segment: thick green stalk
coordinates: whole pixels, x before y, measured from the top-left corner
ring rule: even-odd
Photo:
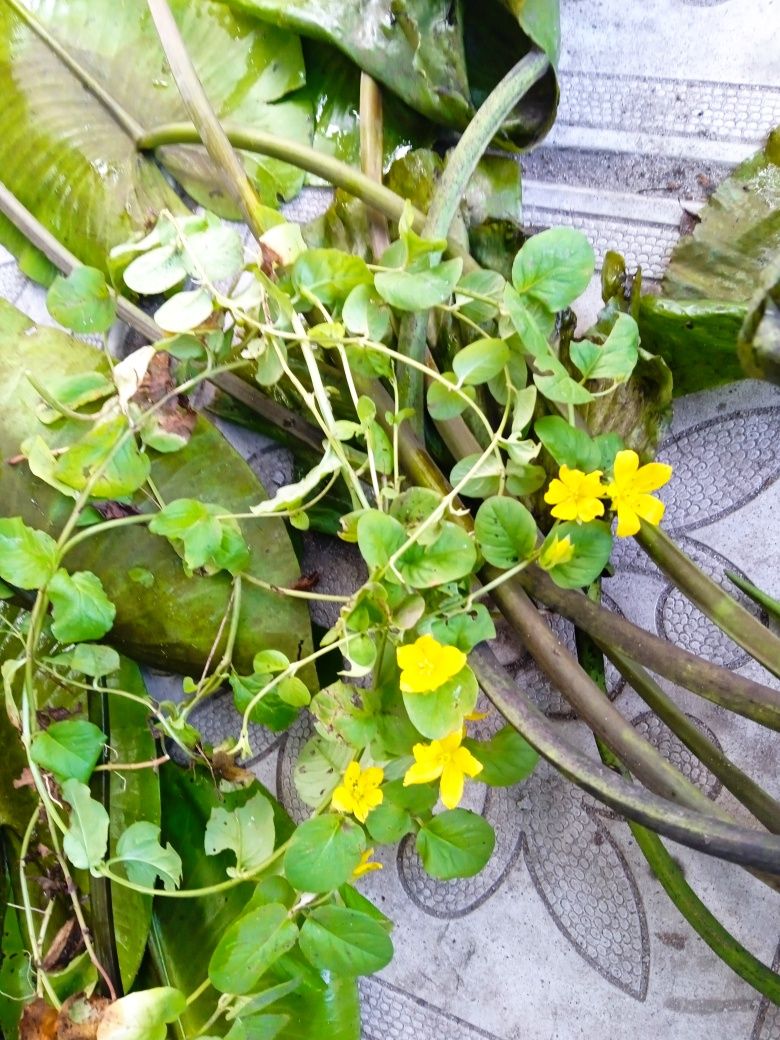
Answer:
[[[649,557],[664,571],[696,606],[725,633],[756,660],[776,676],[780,677],[780,639],[699,568],[669,537],[663,530],[644,523],[635,538]]]
[[[484,643],[471,652],[469,661],[484,692],[501,713],[547,761],[580,787],[621,814],[678,842],[699,851],[780,876],[780,840],[777,836],[745,828],[671,803],[615,774],[612,770],[594,761],[562,737],[559,726],[545,717],[501,667],[488,647]]]
[[[360,160],[362,171],[376,183],[381,184],[383,179],[383,109],[381,89],[375,80],[364,71],[360,78],[359,112]],[[373,209],[368,214],[372,256],[377,260],[390,244],[387,220],[386,216]]]
[[[764,608],[770,616],[776,621],[780,621],[780,601],[770,596],[757,586],[734,572],[726,570],[725,574],[728,579],[757,604]]]
[[[200,138],[224,182],[226,189],[239,207],[252,233],[259,238],[270,225],[266,218],[267,208],[261,202],[230,142],[224,132],[199,79],[169,6],[166,0],[146,0],[171,71],[183,102],[198,131]]]
[[[481,106],[451,153],[433,197],[422,231],[424,237],[434,240],[447,237],[462,197],[478,163],[496,135],[507,116],[522,98],[548,70],[549,60],[541,51],[533,49],[504,76]],[[413,408],[412,423],[417,434],[422,437],[424,414],[424,393],[423,376],[420,371],[407,366],[399,374],[400,408]],[[399,349],[408,356],[421,363],[425,360],[428,312],[416,312],[404,317],[399,334]]]
[[[710,911],[689,885],[681,868],[670,855],[658,835],[628,818],[627,824],[651,870],[683,917],[719,958],[753,987],[776,1003],[780,1002],[780,977],[743,947]],[[600,649],[586,633],[577,628],[576,639],[579,660],[606,696],[606,685],[603,656]],[[617,757],[597,738],[597,746],[603,763],[630,782],[631,776]],[[591,587],[591,597],[596,603],[600,598],[600,582]]]
[[[523,571],[516,579],[531,595],[584,629],[601,644],[613,647],[640,664],[712,702],[720,705],[773,729],[780,729],[780,692],[737,673],[722,668],[635,626],[625,619],[591,602],[581,592],[559,588],[540,568],[532,566]]]
[[[723,784],[727,790],[773,833],[780,833],[780,804],[740,769],[692,723],[688,717],[668,696],[645,669],[617,650],[607,645],[602,645],[601,649],[635,691],[681,741]]]

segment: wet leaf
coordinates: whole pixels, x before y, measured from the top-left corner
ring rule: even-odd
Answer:
[[[104,270],[108,249],[152,225],[160,211],[187,212],[154,160],[138,153],[127,130],[7,4],[0,11],[0,89],[8,122],[0,147],[4,183],[37,218],[84,263]],[[310,114],[306,102],[279,99],[304,83],[304,71],[299,40],[289,32],[232,14],[225,6],[205,0],[174,0],[171,7],[204,87],[219,116],[302,141],[310,140]],[[142,0],[117,5],[110,0],[74,0],[64,5],[35,0],[27,6],[71,57],[108,92],[120,110],[146,128],[188,118],[166,63],[154,26]],[[202,147],[170,146],[158,149],[156,157],[201,202],[229,217],[237,215]],[[296,190],[303,177],[274,161],[254,157],[248,161],[249,173],[260,180],[278,170],[287,179],[284,191]],[[16,251],[25,247],[19,236],[3,235],[3,241]],[[70,191],[60,191],[62,171],[67,169]],[[276,205],[276,187],[266,193],[267,204]]]

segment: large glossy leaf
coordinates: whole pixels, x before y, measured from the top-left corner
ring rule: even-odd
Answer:
[[[682,238],[672,254],[659,297],[644,297],[639,318],[643,346],[665,358],[673,371],[676,393],[690,392],[730,381],[743,375],[736,352],[737,337],[752,298],[765,280],[770,269],[780,261],[780,127],[771,134],[764,149],[740,166],[722,183],[701,212],[701,219],[691,235]]]
[[[546,52],[554,64],[557,60],[559,36],[558,0],[469,0],[464,4],[441,0],[408,0],[402,5],[383,3],[368,5],[359,0],[334,3],[330,0],[228,0],[230,6],[336,47],[416,111],[439,125],[464,128],[478,103],[534,43]],[[520,103],[503,128],[514,142],[525,146],[542,135],[550,127],[557,100],[557,86],[553,71]],[[340,68],[336,76],[324,78],[324,95],[341,115],[341,134],[349,117],[349,96],[353,113],[357,111],[357,95],[353,84]]]
[[[101,579],[107,595],[117,606],[117,617],[109,639],[133,658],[173,670],[191,671],[204,665],[230,598],[230,577],[226,574],[187,577],[169,542],[135,526],[88,539],[67,559],[69,570],[93,570]],[[36,417],[37,395],[24,375],[29,371],[43,384],[87,370],[108,371],[102,352],[55,329],[37,328],[21,313],[0,300],[0,455],[4,460],[18,453],[22,441],[45,430]],[[200,417],[188,445],[181,452],[159,455],[151,450],[153,479],[165,502],[194,495],[241,513],[267,496],[257,477],[210,423]],[[244,590],[235,659],[239,671],[250,672],[254,654],[267,647],[282,650],[293,661],[311,645],[307,612],[300,602],[247,585]],[[7,516],[20,515],[29,525],[56,533],[70,512],[73,502],[31,475],[26,465],[3,466],[0,472],[0,511]],[[252,557],[247,571],[276,585],[290,585],[299,573],[293,550],[281,520],[264,518],[243,526]],[[67,420],[54,427],[54,443],[66,443],[83,433],[82,424]],[[130,575],[139,567],[154,574],[154,583],[134,582]],[[138,496],[137,506],[148,509],[146,497]]]
[[[0,4],[0,95],[3,99],[4,130],[0,142],[0,167],[4,184],[84,263],[103,268],[109,248],[153,224],[162,207],[181,212],[182,205],[155,162],[137,152],[132,132],[89,91],[43,39],[30,28],[8,0]],[[233,14],[227,7],[209,0],[172,0],[172,9],[210,100],[221,117],[302,141],[310,139],[310,112],[305,100],[278,100],[304,83],[304,71],[299,39],[291,33]],[[109,94],[115,104],[144,129],[187,118],[144,0],[27,0],[26,6],[70,57]],[[159,150],[158,158],[197,198],[226,213],[230,210],[202,149],[170,147]],[[279,185],[287,196],[299,189],[303,176],[276,162],[252,160],[248,166],[270,203]],[[13,250],[20,242],[2,239]]]
[[[155,907],[154,960],[162,981],[190,994],[205,980],[211,954],[224,930],[244,909],[254,887],[250,882],[214,895],[190,900],[157,899]],[[161,770],[163,805],[163,841],[170,841],[182,858],[186,887],[201,887],[223,881],[234,858],[229,852],[207,857],[204,850],[205,826],[213,809],[227,804],[229,809],[264,790],[258,783],[242,792],[222,797],[205,771],[185,771],[170,764]],[[278,1035],[278,1040],[310,1040],[313,1036],[334,1040],[358,1040],[360,1030],[357,990],[353,980],[334,977],[324,980],[296,953],[285,958],[269,972],[269,984],[300,976],[300,987],[274,1004],[272,1012],[289,1016],[289,1021]],[[213,989],[189,1006],[178,1023],[182,1038],[195,1036],[215,1006],[216,995]],[[277,844],[286,841],[294,826],[284,810],[266,790],[265,796],[273,803]]]

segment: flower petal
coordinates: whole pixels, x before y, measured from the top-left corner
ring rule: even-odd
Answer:
[[[462,797],[464,785],[464,774],[453,764],[448,764],[444,769],[442,774],[440,786],[440,792],[441,800],[448,809],[454,809],[459,803]]]
[[[672,468],[669,464],[653,462],[642,466],[638,471],[633,482],[633,489],[638,492],[645,493],[657,490],[666,484],[670,480],[672,473]]]
[[[632,482],[635,474],[639,466],[639,457],[635,451],[631,450],[621,450],[616,454],[613,467],[615,481],[620,484]]]
[[[441,761],[424,763],[418,762],[409,767],[404,776],[403,783],[404,787],[417,784],[429,783],[437,779],[441,776],[443,769],[443,764]]]
[[[354,807],[354,798],[352,792],[343,786],[339,786],[334,790],[331,801],[331,806],[339,812],[351,813]]]
[[[578,515],[578,507],[577,503],[573,498],[569,498],[568,500],[554,506],[551,511],[551,515],[556,518],[567,521],[575,520]]]
[[[635,509],[638,515],[647,522],[655,526],[659,524],[665,512],[665,506],[663,502],[649,494],[642,494],[636,497]]]
[[[587,523],[604,514],[604,504],[597,498],[590,498],[585,500],[580,501],[577,512],[577,518],[583,522]]]
[[[461,747],[457,751],[453,757],[453,765],[466,775],[473,778],[479,774],[483,769],[483,765],[467,748]]]
[[[618,520],[616,532],[619,537],[628,537],[637,533],[640,528],[640,522],[637,514],[634,509],[624,505],[617,504],[617,516]]]
[[[544,496],[544,501],[550,504],[555,505],[570,497],[571,492],[559,479],[553,479],[550,483],[547,491]]]
[[[374,766],[363,770],[360,777],[361,786],[366,787],[378,787],[382,782],[384,778],[384,769]]]

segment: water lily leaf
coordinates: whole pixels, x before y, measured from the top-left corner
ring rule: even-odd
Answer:
[[[117,647],[135,658],[186,673],[204,665],[230,597],[231,579],[228,574],[186,577],[181,560],[167,541],[136,526],[88,539],[65,559],[66,569],[92,571],[101,581],[107,597],[118,609],[110,639]],[[0,452],[5,459],[17,454],[23,440],[43,432],[53,448],[83,434],[83,424],[68,419],[48,428],[36,416],[38,396],[23,374],[29,370],[42,382],[94,371],[109,375],[103,353],[54,329],[36,328],[12,306],[0,302]],[[221,503],[229,512],[243,512],[267,496],[257,478],[209,422],[199,417],[188,445],[173,455],[148,451],[153,479],[166,503],[197,493],[203,500]],[[279,649],[293,660],[311,644],[306,605],[250,585],[243,591],[235,660],[238,670],[250,673],[253,656],[264,647]],[[72,507],[72,502],[31,475],[25,465],[4,466],[2,511],[52,535],[60,530]],[[266,518],[240,527],[249,551],[248,572],[275,585],[289,587],[299,576],[298,564],[281,520]],[[134,582],[129,572],[140,568],[154,574],[153,584]],[[148,498],[138,495],[137,508],[149,509]]]
[[[700,213],[700,220],[692,234],[681,239],[673,253],[662,284],[661,296],[644,296],[638,318],[643,347],[665,358],[672,371],[676,394],[688,393],[736,380],[744,374],[736,352],[737,340],[751,300],[780,258],[780,127],[771,133],[763,150],[739,166],[718,188]]]
[[[188,118],[144,1],[132,0],[118,5],[110,0],[69,0],[68,4],[31,0],[26,5],[45,30],[111,98],[115,112],[96,98],[20,14],[21,4],[4,3],[0,9],[0,87],[7,124],[0,145],[0,162],[4,183],[35,216],[83,262],[104,270],[108,249],[152,225],[162,209],[184,214],[184,207],[153,160],[138,153],[134,138],[137,131]],[[172,0],[172,9],[205,90],[220,117],[302,141],[310,140],[310,117],[306,101],[279,100],[303,84],[305,77],[299,39],[285,30],[247,19],[210,0]],[[158,149],[157,158],[198,199],[226,216],[236,216],[202,148],[172,146]],[[266,203],[275,204],[278,182],[287,195],[302,183],[302,176],[258,157],[249,161],[249,173],[265,185],[271,176],[274,186],[264,193]],[[14,251],[20,248],[19,236],[5,238],[0,225],[0,240]]]
[[[443,0],[409,0],[389,17],[386,9],[368,7],[359,0],[351,0],[335,5],[325,0],[230,0],[230,6],[319,41],[332,44],[416,111],[436,123],[462,128],[492,87],[535,43],[556,63],[559,37],[557,0],[518,0],[453,6]],[[507,121],[505,129],[517,143],[528,144],[548,130],[558,98],[555,75],[551,70],[536,90],[519,104]],[[342,146],[351,126],[347,114],[349,97],[353,111],[357,111],[357,93],[343,69],[338,69],[338,77],[323,77],[319,95],[329,102],[330,122],[336,114],[337,144]],[[473,69],[473,90],[468,79]]]

